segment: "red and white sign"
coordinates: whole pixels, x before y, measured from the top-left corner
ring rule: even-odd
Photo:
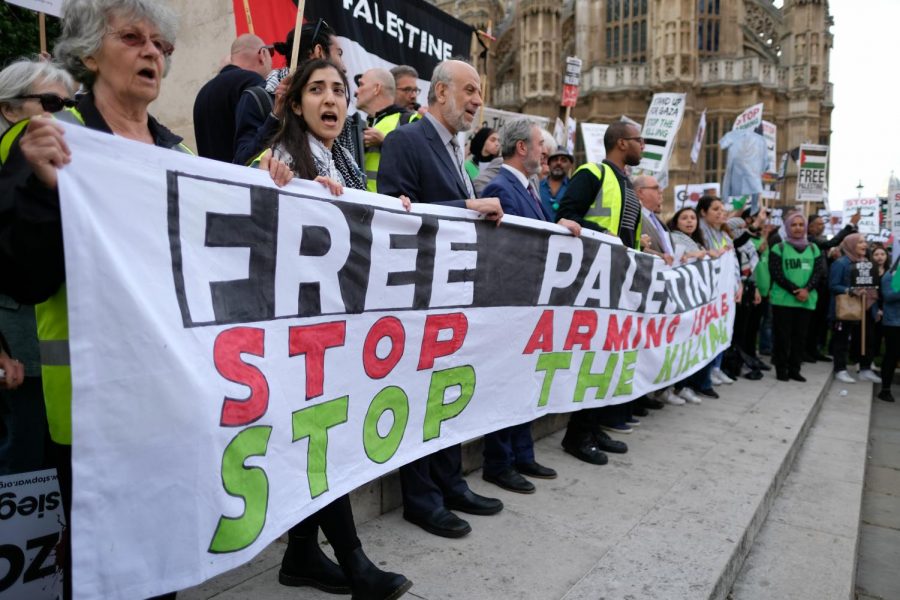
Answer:
[[[567,107],[573,107],[576,105],[579,93],[579,87],[572,85],[563,85],[563,88],[561,105]]]

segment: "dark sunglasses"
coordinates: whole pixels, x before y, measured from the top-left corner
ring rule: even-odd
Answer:
[[[39,100],[43,110],[51,113],[60,111],[65,107],[71,108],[76,106],[77,102],[70,98],[65,98],[53,93],[45,93],[41,94],[27,94],[16,97],[16,99],[24,100],[27,99],[35,99]]]
[[[313,44],[315,44],[319,33],[321,29],[323,24],[326,24],[324,18],[319,18],[311,38]]]

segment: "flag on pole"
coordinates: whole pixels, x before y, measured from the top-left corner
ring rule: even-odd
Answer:
[[[697,131],[691,151],[690,155],[692,164],[697,163],[702,145],[705,138],[706,124],[706,110],[704,110],[699,121]]]
[[[790,156],[790,152],[786,152],[782,154],[780,166],[778,172],[778,179],[784,179],[786,176],[787,169]]]
[[[806,147],[802,147],[800,157],[800,168],[819,169],[825,169],[827,160],[827,149],[814,149]]]

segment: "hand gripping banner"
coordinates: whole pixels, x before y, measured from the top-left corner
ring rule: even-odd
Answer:
[[[214,162],[78,128],[66,128],[73,159],[59,175],[65,244],[73,384],[74,582],[77,597],[141,598],[191,586],[249,560],[286,530],[342,494],[435,450],[544,415],[624,402],[686,378],[730,344],[736,280],[733,255],[671,268],[652,256],[628,250],[611,237],[587,233],[576,239],[559,226],[508,216],[498,228],[463,210],[418,204],[407,214],[396,199],[350,190],[336,199],[318,184],[300,180],[278,190],[263,171]]]

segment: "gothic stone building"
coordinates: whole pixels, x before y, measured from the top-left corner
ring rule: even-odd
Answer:
[[[716,144],[742,110],[761,101],[765,106],[763,118],[778,125],[777,156],[803,142],[829,144],[833,86],[829,82],[829,54],[833,41],[827,0],[654,0],[433,0],[434,5],[482,30],[490,23],[496,38],[487,67],[491,85],[486,102],[492,107],[555,118],[559,113],[562,73],[566,55],[583,59],[580,95],[572,116],[581,121],[608,123],[624,115],[642,122],[654,92],[686,92],[687,106],[670,167],[670,185],[722,180],[725,156]],[[704,148],[692,173],[689,153],[702,110],[706,109],[708,126]],[[796,165],[792,164],[782,192],[783,204],[795,199]],[[672,191],[667,192],[667,205],[671,211]]]

